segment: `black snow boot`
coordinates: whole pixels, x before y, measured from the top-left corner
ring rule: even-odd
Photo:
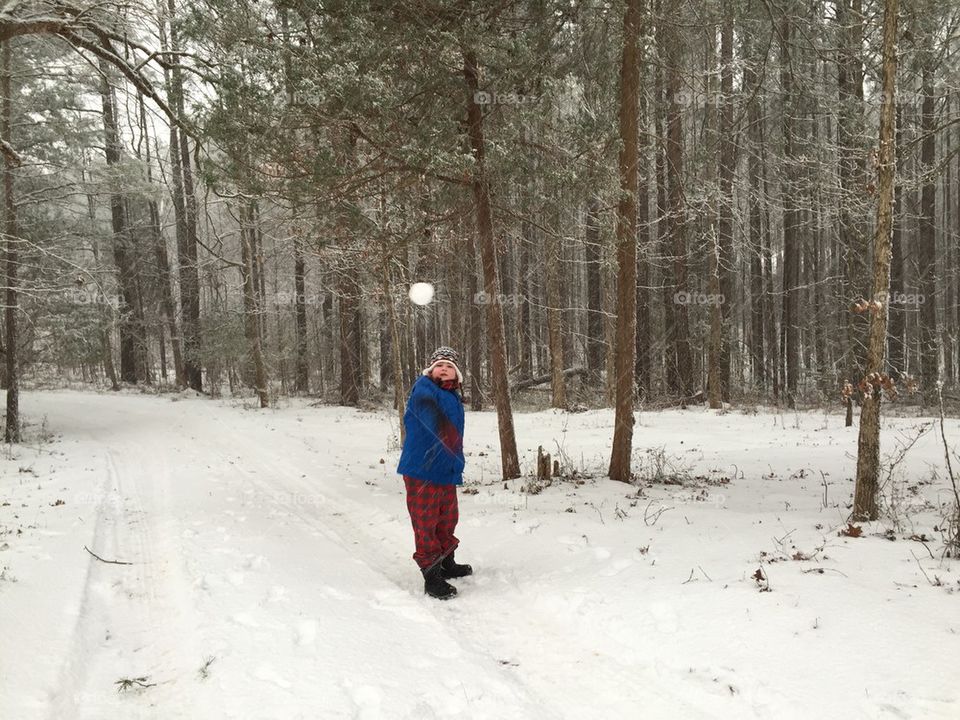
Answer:
[[[441,564],[437,563],[430,568],[421,570],[425,579],[424,592],[432,597],[445,600],[454,597],[457,593],[457,589],[453,586],[446,582],[443,576]]]
[[[442,573],[443,578],[447,579],[458,578],[474,574],[471,566],[467,564],[459,564],[454,561],[454,552],[452,552],[444,558],[441,563]]]

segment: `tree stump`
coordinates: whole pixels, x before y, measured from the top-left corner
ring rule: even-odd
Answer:
[[[540,480],[551,481],[553,466],[551,463],[551,457],[549,453],[544,453],[542,445],[538,446],[537,467],[537,479]]]

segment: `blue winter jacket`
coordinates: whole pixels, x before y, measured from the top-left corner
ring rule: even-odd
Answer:
[[[397,472],[410,477],[441,485],[460,485],[465,462],[462,445],[464,426],[464,412],[461,400],[454,391],[443,389],[427,376],[421,376],[414,384],[408,399],[404,416],[405,438]]]

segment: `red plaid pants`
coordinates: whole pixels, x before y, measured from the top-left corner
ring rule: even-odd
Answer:
[[[416,549],[413,558],[422,570],[431,567],[456,549],[460,541],[453,534],[458,521],[458,501],[456,485],[438,485],[404,475],[407,497],[407,505],[414,532]]]

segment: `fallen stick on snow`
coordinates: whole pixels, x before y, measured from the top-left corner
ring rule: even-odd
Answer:
[[[127,565],[131,565],[134,563],[129,562],[114,560],[108,560],[101,557],[94,553],[84,544],[84,549],[92,556],[98,560],[105,563],[110,564]]]

